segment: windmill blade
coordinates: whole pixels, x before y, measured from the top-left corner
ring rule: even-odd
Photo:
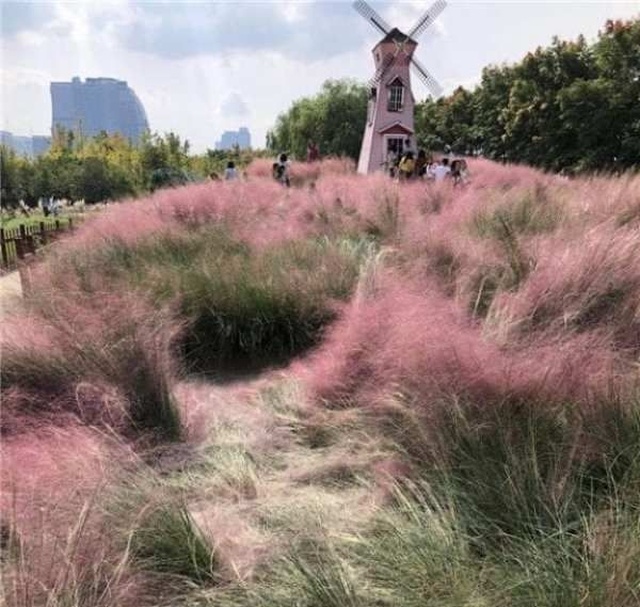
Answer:
[[[431,25],[444,9],[447,5],[446,0],[437,0],[420,18],[416,23],[416,25],[409,31],[408,37],[414,39],[420,35],[421,35],[424,30]]]
[[[437,81],[416,59],[412,57],[411,62],[418,76],[430,91],[435,97],[440,97],[444,91]]]
[[[377,70],[373,77],[370,79],[369,84],[370,87],[376,87],[380,81],[386,73],[391,65],[393,63],[398,52],[397,48],[395,53],[387,53]]]
[[[387,22],[372,8],[363,0],[356,0],[353,4],[356,11],[357,11],[378,30],[385,34],[389,33],[391,28]]]

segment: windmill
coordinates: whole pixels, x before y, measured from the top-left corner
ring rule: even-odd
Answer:
[[[430,26],[447,5],[446,0],[437,0],[418,20],[412,29],[406,34],[396,28],[392,28],[363,0],[358,0],[352,5],[376,30],[384,36],[372,50],[376,70],[369,83],[369,95],[366,125],[358,165],[358,173],[370,173],[384,167],[391,152],[401,154],[410,145],[414,135],[414,100],[410,83],[410,67],[436,98],[442,94],[442,90],[435,79],[413,55],[417,45],[416,38]]]

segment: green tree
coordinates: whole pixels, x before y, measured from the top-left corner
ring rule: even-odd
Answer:
[[[446,144],[459,153],[479,152],[490,158],[531,164],[550,170],[623,170],[640,164],[640,18],[629,21],[608,21],[596,42],[589,45],[582,36],[572,42],[554,39],[549,47],[536,49],[515,65],[489,66],[483,72],[481,82],[475,90],[458,89],[451,95],[436,101],[429,99],[417,105],[416,134],[420,144],[432,149],[442,149]]]
[[[367,102],[367,87],[350,80],[326,80],[317,96],[296,100],[288,111],[278,116],[275,127],[267,134],[267,147],[274,152],[285,151],[298,158],[304,158],[308,141],[313,140],[317,143],[323,155],[344,155],[357,159],[360,151],[362,136],[366,120]]]
[[[14,151],[3,144],[0,148],[0,198],[3,208],[13,208],[17,206],[21,197],[20,190],[18,160],[17,156]]]

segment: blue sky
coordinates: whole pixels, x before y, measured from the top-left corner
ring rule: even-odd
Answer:
[[[251,131],[255,148],[263,146],[266,132],[295,99],[317,93],[325,79],[351,77],[365,82],[373,73],[370,51],[380,37],[351,6],[351,0],[285,1],[149,1],[119,0],[24,2],[2,0],[0,67],[2,71],[1,129],[24,135],[49,134],[51,123],[49,82],[100,76],[126,80],[144,103],[152,129],[163,133],[171,130],[190,140],[196,152],[213,146],[223,131],[247,126]],[[607,18],[628,18],[640,16],[640,1],[515,1],[449,0],[449,5],[431,27],[420,37],[416,55],[448,93],[459,85],[470,87],[477,83],[485,65],[518,62],[529,50],[548,45],[554,35],[570,40],[581,34],[593,41]],[[369,2],[391,25],[408,30],[432,2],[419,0]],[[421,100],[428,92],[414,78],[414,95]]]

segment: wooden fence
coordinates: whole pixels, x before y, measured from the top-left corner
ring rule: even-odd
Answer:
[[[73,229],[72,218],[68,218],[68,225],[63,225],[59,219],[45,221],[41,221],[37,224],[21,224],[14,228],[0,228],[0,266],[4,269],[16,269],[18,261],[24,259],[27,255],[35,253],[37,249],[55,240],[66,231]]]

